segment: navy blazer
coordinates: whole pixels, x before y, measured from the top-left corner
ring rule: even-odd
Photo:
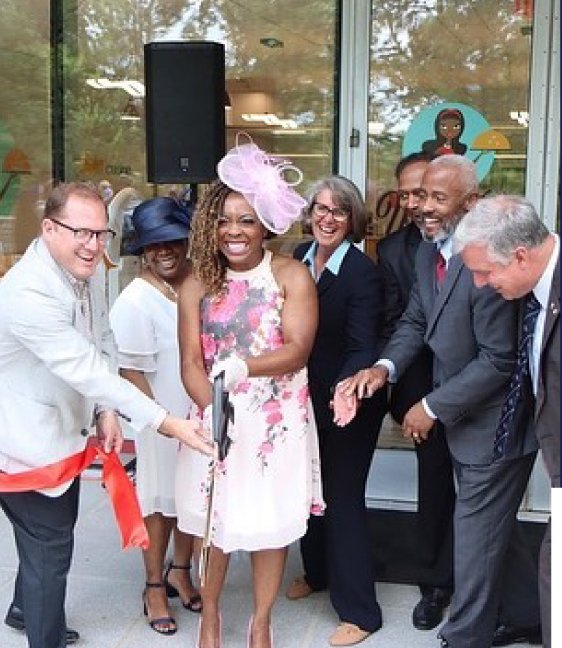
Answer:
[[[319,301],[319,324],[313,348],[308,363],[309,386],[318,428],[332,426],[333,413],[329,406],[333,388],[339,381],[352,375],[361,369],[371,366],[377,359],[382,312],[382,283],[379,271],[374,262],[355,246],[351,245],[344,257],[337,277],[329,269],[324,268],[317,286]],[[310,241],[298,246],[294,253],[294,257],[302,261],[311,245]],[[371,399],[384,408],[384,399],[379,398]],[[369,408],[364,406],[359,411],[366,416]]]
[[[422,239],[420,231],[416,224],[413,222],[393,232],[378,242],[377,247],[378,262],[383,281],[384,295],[384,314],[382,335],[385,340],[389,340],[396,326],[398,320],[407,306],[414,279],[415,258],[418,247]]]
[[[388,235],[378,243],[377,249],[383,282],[384,300],[384,314],[382,335],[383,341],[388,342],[398,323],[400,317],[406,308],[414,281],[416,253],[422,239],[418,226],[413,222]],[[426,345],[420,351],[401,378],[392,387],[390,401],[390,412],[395,421],[401,424],[405,415],[409,409],[431,391],[433,385],[432,376],[432,368],[433,358],[430,350]]]

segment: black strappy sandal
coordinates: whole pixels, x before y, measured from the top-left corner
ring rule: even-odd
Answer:
[[[165,571],[164,578],[164,583],[166,587],[166,591],[169,598],[181,597],[177,588],[169,583],[169,574],[172,569],[178,569],[185,570],[189,572],[191,568],[191,565],[183,566],[176,565],[172,563],[169,563]],[[195,613],[201,613],[202,609],[202,596],[198,593],[190,597],[187,602],[181,601],[184,608]]]
[[[151,628],[156,632],[163,635],[174,635],[177,631],[177,625],[175,619],[170,616],[154,618],[149,618],[149,611],[146,599],[147,591],[148,588],[167,588],[167,585],[163,583],[154,583],[146,582],[142,597],[143,607],[143,611]],[[168,627],[157,627],[163,625],[168,623]]]

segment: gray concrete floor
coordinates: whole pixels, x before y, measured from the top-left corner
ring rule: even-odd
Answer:
[[[67,601],[68,625],[81,633],[80,646],[95,648],[190,648],[195,646],[199,616],[183,609],[175,599],[171,600],[171,612],[175,615],[179,628],[175,636],[160,636],[149,628],[142,613],[141,596],[143,585],[143,569],[139,550],[120,551],[120,540],[106,494],[97,481],[84,481],[82,486],[81,509],[76,532],[75,555],[69,578]],[[338,620],[325,593],[319,593],[298,602],[291,602],[281,595],[274,610],[273,628],[275,648],[312,648],[328,646],[328,638],[337,624]],[[383,612],[383,628],[359,645],[366,648],[438,648],[437,631],[419,632],[411,625],[411,611],[418,599],[418,589],[412,586],[381,583],[377,585],[377,593]],[[250,573],[248,555],[238,552],[232,557],[222,602],[223,610],[223,648],[246,648],[246,632],[251,609]],[[16,566],[16,554],[10,525],[4,515],[0,513],[0,614],[2,618],[10,602]],[[0,623],[0,648],[23,648],[27,645],[24,636]],[[301,572],[297,546],[292,546],[290,552],[283,589]],[[528,644],[517,644],[523,648]]]

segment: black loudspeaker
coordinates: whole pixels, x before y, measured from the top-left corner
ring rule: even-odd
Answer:
[[[146,100],[146,132],[147,178],[150,183],[207,183],[216,178],[216,165],[225,153],[225,64],[224,45],[212,42],[157,42],[144,45]]]

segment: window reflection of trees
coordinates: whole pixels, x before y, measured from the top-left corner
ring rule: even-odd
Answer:
[[[3,198],[7,212],[22,210],[27,216],[17,220],[25,224],[23,249],[36,230],[36,222],[30,219],[48,188],[53,171],[52,160],[65,158],[65,178],[90,180],[96,184],[107,178],[116,192],[124,186],[134,186],[146,194],[151,192],[145,184],[144,121],[122,121],[121,116],[130,96],[123,89],[99,90],[87,86],[86,79],[143,80],[143,44],[155,40],[220,40],[227,44],[227,79],[267,79],[279,107],[279,118],[290,118],[306,128],[306,135],[276,135],[271,127],[254,128],[251,133],[268,151],[292,157],[302,169],[306,180],[299,188],[304,192],[309,183],[332,171],[333,155],[336,16],[337,0],[316,0],[311,2],[243,0],[60,0],[3,0],[0,27],[0,72],[4,88],[0,96],[0,152],[20,148],[30,160],[31,176],[12,178]],[[57,52],[63,62],[62,87],[51,88],[51,39],[58,41]],[[60,120],[64,134],[64,151],[57,149],[63,139],[57,140],[52,151],[51,127],[60,105],[56,90],[60,88],[65,110]],[[0,232],[4,253],[12,248],[13,224],[5,224]],[[283,48],[267,49],[259,40],[273,35],[283,43]],[[23,182],[30,188],[27,202],[19,204]],[[52,18],[62,20],[61,29],[51,33]],[[196,100],[197,90],[186,77],[186,87]],[[0,187],[8,180],[0,169]]]
[[[86,76],[143,80],[142,45],[152,40],[218,40],[226,44],[227,79],[265,78],[277,96],[283,118],[290,118],[308,128],[307,136],[274,136],[271,128],[256,129],[255,136],[269,151],[304,156],[298,162],[308,180],[312,181],[322,174],[330,172],[332,156],[335,2],[320,1],[305,3],[275,1],[267,4],[256,0],[204,0],[188,3],[178,0],[120,0],[116,2],[99,0],[94,3],[80,3],[78,9],[77,44],[81,67],[68,97],[67,111],[71,135],[68,141],[79,171],[84,156],[102,156],[117,165],[125,159],[142,181],[144,174],[144,151],[142,122],[120,124],[118,117],[128,97],[120,91],[100,92],[84,86]],[[260,38],[273,34],[281,39],[284,46],[281,50],[267,48],[260,44]],[[197,92],[186,77],[187,91]],[[84,153],[84,142],[88,142],[90,150]]]
[[[401,156],[401,139],[419,109],[445,101],[464,103],[480,111],[493,126],[507,130],[512,147],[510,155],[497,158],[484,184],[484,190],[523,193],[526,161],[527,131],[510,120],[509,113],[513,110],[526,110],[528,105],[530,42],[529,18],[516,13],[513,0],[499,0],[493,3],[486,0],[388,0],[384,3],[372,2],[372,29],[369,121],[384,125],[384,135],[371,135],[369,139],[369,176],[381,195],[394,186],[393,168]],[[382,233],[389,228],[374,225],[374,229]]]

